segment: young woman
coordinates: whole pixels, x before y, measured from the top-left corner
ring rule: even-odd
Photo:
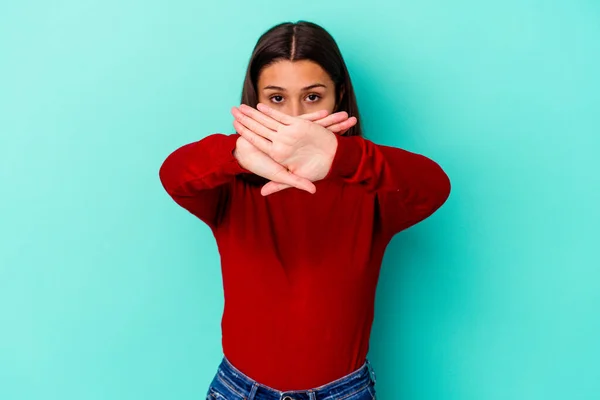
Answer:
[[[167,157],[160,169],[161,182],[172,199],[208,225],[215,236],[221,258],[225,301],[221,327],[224,357],[208,390],[207,398],[234,400],[352,400],[375,399],[375,376],[367,357],[377,281],[385,248],[395,234],[427,218],[445,202],[450,192],[450,180],[437,163],[419,154],[374,143],[362,137],[358,108],[349,74],[335,40],[319,25],[303,21],[276,25],[260,37],[249,62],[242,93],[242,105],[232,108],[236,134],[213,134],[177,149]]]

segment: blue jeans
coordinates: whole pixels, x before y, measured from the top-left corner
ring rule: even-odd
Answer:
[[[257,382],[245,375],[233,366],[225,356],[218,368],[217,372],[210,385],[207,394],[206,400],[375,400],[375,374],[368,360],[357,370],[343,377],[316,388],[304,390],[280,391]]]

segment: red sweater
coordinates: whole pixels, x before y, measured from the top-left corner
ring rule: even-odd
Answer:
[[[358,136],[346,137],[336,135],[338,146],[330,171],[325,179],[315,182],[317,190],[315,194],[291,188],[263,197],[259,192],[266,180],[242,168],[232,154],[239,135],[213,134],[199,141],[182,146],[167,157],[160,169],[160,178],[165,189],[176,202],[208,225],[215,236],[220,255],[225,299],[221,325],[223,354],[243,373],[261,383],[279,390],[302,390],[322,385],[348,374],[360,367],[366,358],[374,312],[375,292],[384,251],[392,236],[428,217],[446,201],[450,191],[449,179],[439,165],[424,156],[397,148],[379,145]]]

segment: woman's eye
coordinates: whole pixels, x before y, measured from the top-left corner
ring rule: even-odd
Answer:
[[[314,102],[318,101],[321,97],[320,95],[316,94],[309,94],[307,97],[308,101],[310,102]],[[283,96],[279,95],[275,95],[270,98],[270,100],[274,103],[281,103],[283,100]]]

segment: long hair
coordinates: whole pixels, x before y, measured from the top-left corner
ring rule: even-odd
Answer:
[[[350,76],[340,51],[333,37],[323,28],[316,24],[305,21],[300,21],[296,23],[286,22],[272,27],[259,38],[251,56],[247,69],[240,102],[255,108],[258,102],[257,87],[257,80],[262,69],[280,60],[309,60],[315,62],[328,73],[335,85],[336,105],[333,112],[346,111],[349,117],[353,116],[357,118],[357,124],[346,132],[344,136],[362,136],[359,112]]]

